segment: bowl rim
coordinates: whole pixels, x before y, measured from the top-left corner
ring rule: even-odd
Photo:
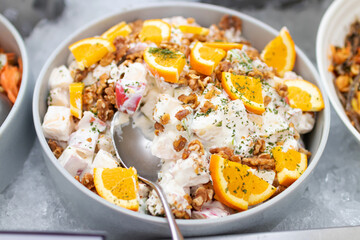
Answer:
[[[323,56],[328,54],[326,52],[322,52],[323,48],[321,47],[325,41],[324,37],[330,21],[338,13],[338,9],[345,3],[353,3],[349,1],[335,0],[328,8],[322,18],[318,30],[316,40],[316,56],[317,64],[320,75],[321,82],[323,83],[326,92],[330,99],[331,104],[342,121],[355,138],[360,142],[360,134],[351,123],[349,119],[346,115],[337,95],[334,97],[331,91],[329,85],[334,85],[333,81],[329,84],[328,78],[326,77],[326,73],[328,73],[328,67],[323,60]]]
[[[136,219],[148,221],[155,223],[162,224],[166,224],[166,218],[158,217],[132,211],[115,205],[109,202],[85,188],[68,173],[58,162],[50,150],[42,131],[38,104],[40,100],[39,94],[42,84],[45,84],[44,77],[49,67],[59,53],[63,48],[68,46],[72,39],[86,30],[101,22],[125,13],[129,13],[141,10],[147,10],[160,7],[170,7],[201,8],[207,10],[212,10],[240,17],[242,19],[252,22],[260,27],[264,30],[269,32],[276,36],[278,31],[257,19],[238,11],[223,7],[204,3],[186,2],[178,1],[180,2],[172,2],[150,3],[133,6],[104,17],[99,18],[84,26],[78,29],[64,40],[53,52],[47,60],[38,77],[34,91],[33,100],[33,117],[36,133],[43,150],[47,156],[46,161],[50,161],[65,178],[76,186],[78,191],[81,191],[93,200],[109,208],[113,211],[119,212],[123,214],[128,215]],[[192,227],[201,226],[204,224],[225,223],[244,218],[249,218],[250,216],[258,214],[282,199],[285,198],[308,177],[316,166],[321,156],[326,144],[330,127],[330,113],[328,99],[323,93],[325,106],[324,113],[324,120],[319,146],[316,153],[312,158],[312,163],[301,177],[285,191],[274,198],[260,205],[243,212],[226,216],[221,218],[211,219],[192,219],[190,220],[176,219],[180,227]],[[311,62],[300,49],[296,47],[297,54],[305,63],[310,69],[315,78],[318,79],[318,74],[314,66]],[[322,83],[319,81],[316,82],[324,94]]]
[[[18,114],[16,113],[22,110],[21,105],[25,98],[26,92],[30,83],[29,82],[28,54],[23,40],[19,33],[9,20],[7,20],[0,12],[0,24],[3,24],[12,34],[16,41],[16,43],[19,48],[23,65],[22,79],[21,82],[20,89],[15,102],[5,120],[0,127],[0,138],[1,138],[4,132],[7,127],[11,126],[12,120],[12,119]]]

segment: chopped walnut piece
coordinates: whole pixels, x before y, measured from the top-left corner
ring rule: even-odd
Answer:
[[[213,24],[210,26],[211,32],[211,34],[208,34],[206,37],[206,41],[210,42],[219,41],[226,41],[224,30],[220,30],[215,24]]]
[[[287,189],[287,187],[282,185],[279,185],[276,190],[275,193],[270,197],[272,198],[276,196],[282,192]]]
[[[218,148],[214,148],[210,149],[210,153],[213,154],[217,154],[225,158],[230,159],[234,154],[234,150],[228,147],[216,147]]]
[[[205,154],[204,153],[204,149],[203,145],[200,141],[196,139],[196,140],[191,141],[188,145],[188,150],[192,152],[196,152],[200,154],[201,155]]]
[[[143,24],[143,20],[139,19],[133,22],[130,22],[129,25],[131,29],[132,30],[130,35],[134,36],[134,37],[138,35],[140,32],[142,28]]]
[[[182,159],[184,159],[184,160],[188,158],[191,152],[190,150],[186,148],[186,150],[185,148],[182,155]]]
[[[185,109],[178,111],[175,115],[176,118],[180,121],[184,118],[189,114],[190,114],[190,110],[186,109]]]
[[[228,159],[231,161],[241,163],[242,158],[241,157],[240,155],[233,155]]]
[[[157,136],[162,132],[164,131],[164,126],[161,124],[157,122],[156,121],[154,125],[155,131],[155,135],[157,135]]]
[[[283,98],[287,96],[288,92],[287,90],[288,90],[287,84],[286,86],[284,83],[278,83],[275,85],[275,89],[278,94],[282,97],[283,97]]]
[[[235,28],[235,30],[240,30],[241,32],[242,26],[242,20],[236,16],[224,15],[221,19],[218,25],[219,25],[219,27],[225,30],[232,28]]]
[[[249,58],[252,60],[260,59],[260,54],[257,49],[253,48],[247,48],[249,49],[245,49],[247,50],[245,51]]]
[[[190,195],[189,194],[185,194],[184,197],[184,199],[186,199],[190,206],[192,203],[192,199]]]
[[[80,70],[81,69],[76,69],[74,78],[74,82],[82,82],[85,77],[86,79],[86,77],[88,73],[88,69]]]
[[[205,99],[210,99],[217,95],[219,95],[221,93],[217,88],[213,86],[204,96]]]
[[[100,95],[104,92],[103,91],[107,86],[107,82],[106,82],[109,77],[105,72],[104,74],[103,74],[99,77],[99,81],[96,82],[96,92],[99,96]]]
[[[203,79],[199,79],[198,82],[198,88],[202,91],[206,88],[207,84],[211,82],[212,80],[213,79],[209,76],[208,76]]]
[[[143,52],[145,51],[140,51],[127,55],[126,56],[126,60],[133,63],[133,62],[137,62],[142,63],[143,61]]]
[[[104,99],[98,99],[96,104],[97,112],[98,115],[97,115],[99,119],[105,122],[106,121],[112,119],[113,115],[114,115],[114,111],[108,102],[105,102]]]
[[[307,155],[307,158],[310,158],[311,156],[311,152],[307,150],[304,148],[300,147],[299,150],[299,152]]]
[[[109,102],[113,105],[116,105],[116,97],[114,84],[110,84],[109,87],[105,88],[104,93],[104,99]]]
[[[190,218],[189,214],[185,211],[181,211],[177,209],[173,209],[172,211],[175,217],[179,219],[190,219]]]
[[[178,100],[186,104],[189,104],[192,109],[194,109],[201,103],[198,100],[197,95],[194,93],[192,93],[188,96],[187,96],[183,94],[178,97]]]
[[[188,82],[189,87],[194,91],[197,90],[198,86],[198,80],[200,80],[200,76],[193,73],[189,73],[191,74],[188,74],[189,79]]]
[[[114,42],[113,42],[116,48],[115,57],[116,61],[119,61],[125,56],[128,49],[128,43],[126,38],[122,36],[119,36],[114,39]]]
[[[184,138],[184,137],[180,135],[178,139],[173,142],[173,146],[175,150],[176,151],[178,152],[182,150],[182,148],[183,150],[187,142],[186,138]]]
[[[165,124],[169,123],[170,119],[170,115],[167,113],[166,113],[162,115],[160,119],[160,123],[163,125],[167,125]]]
[[[207,202],[211,200],[212,200],[214,193],[214,189],[213,191],[212,185],[208,184],[205,185],[200,187],[195,191],[194,197],[192,200],[192,206],[195,210],[200,211],[201,211],[203,205]]]
[[[89,173],[85,173],[85,174],[82,179],[81,182],[84,186],[91,190],[93,190],[95,187],[93,177],[93,175]]]
[[[177,124],[176,127],[177,130],[180,131],[185,131],[185,129],[183,125],[181,124]]]
[[[99,64],[104,67],[110,64],[115,58],[116,57],[114,52],[109,52],[100,60]]]
[[[218,106],[216,106],[212,103],[210,101],[206,101],[203,106],[203,107],[200,108],[200,111],[204,113],[206,113],[211,109],[215,111],[216,109],[217,111]]]
[[[251,166],[255,166],[261,169],[274,169],[275,167],[275,160],[268,154],[262,154],[258,156],[250,158],[243,158],[242,160],[242,164],[248,165]]]
[[[265,108],[271,101],[273,99],[269,96],[265,96],[264,99],[264,104]]]
[[[265,142],[263,139],[258,139],[255,143],[253,154],[256,155],[260,153],[263,153],[265,150],[266,149]]]
[[[60,157],[64,149],[60,146],[58,144],[55,140],[49,139],[48,142],[48,144],[55,157],[58,158]]]
[[[86,87],[85,86],[83,97],[83,106],[85,111],[91,110],[89,109],[96,103],[95,99],[97,98],[96,91],[96,85],[94,84]]]

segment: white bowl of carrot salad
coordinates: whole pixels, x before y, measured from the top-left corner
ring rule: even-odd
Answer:
[[[360,45],[359,41],[360,37],[360,6],[358,0],[351,0],[345,1],[337,0],[332,3],[322,18],[317,35],[316,55],[318,67],[322,82],[324,83],[325,89],[336,112],[342,121],[356,139],[360,142],[360,89],[359,85],[360,79],[360,53],[359,49]]]
[[[161,3],[116,14],[94,23],[77,32],[56,49],[42,70],[35,88],[33,102],[34,125],[44,152],[45,161],[56,183],[70,206],[90,224],[97,228],[109,231],[109,236],[115,239],[120,236],[135,237],[164,237],[169,235],[166,223],[155,195],[136,179],[136,171],[127,172],[132,179],[120,192],[129,193],[128,201],[111,189],[116,177],[107,182],[109,175],[115,176],[124,171],[118,166],[107,131],[114,112],[121,111],[121,121],[127,122],[130,115],[133,119],[137,113],[142,116],[136,124],[149,127],[153,140],[152,153],[162,159],[162,169],[158,180],[164,189],[184,236],[194,236],[244,231],[275,222],[282,217],[304,190],[310,174],[316,166],[326,142],[329,129],[329,110],[326,96],[321,97],[322,88],[315,69],[302,52],[294,45],[286,27],[280,31],[281,39],[290,50],[284,69],[277,68],[277,72],[267,66],[273,61],[267,55],[273,47],[270,43],[279,33],[268,26],[246,15],[228,9],[205,4],[189,3]],[[320,93],[317,103],[294,105],[297,101],[291,91],[300,88],[306,92],[309,87]],[[295,177],[275,166],[277,157],[279,162],[289,152],[299,157],[299,162],[293,170]],[[296,123],[310,123],[302,126],[279,120],[294,111],[300,116]],[[258,120],[263,122],[259,139],[249,126]],[[231,185],[230,182],[241,181],[235,170],[244,173],[246,188]],[[261,196],[255,194],[259,188],[247,184],[253,181],[259,183]],[[224,166],[233,170],[233,174],[227,175],[220,169]],[[289,137],[285,139],[282,134],[289,131]],[[303,138],[305,145],[300,141],[300,134],[305,134]],[[93,50],[84,53],[83,49],[89,47]],[[273,79],[265,83],[258,79]],[[311,158],[308,153],[303,146],[312,153]]]
[[[0,14],[0,30],[1,34],[0,39],[0,93],[2,98],[8,103],[9,109],[7,116],[3,116],[4,120],[0,126],[0,192],[17,176],[18,170],[22,167],[23,163],[26,159],[30,150],[34,136],[32,128],[30,99],[31,99],[30,91],[28,60],[26,49],[22,38],[12,24],[4,17]]]

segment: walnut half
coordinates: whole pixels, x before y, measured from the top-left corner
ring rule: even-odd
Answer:
[[[211,200],[212,200],[214,193],[214,189],[213,191],[212,185],[208,184],[205,185],[200,187],[195,191],[194,197],[192,201],[192,206],[195,210],[200,211],[205,203]]]

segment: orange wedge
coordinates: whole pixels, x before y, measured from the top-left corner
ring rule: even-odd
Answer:
[[[321,111],[324,107],[324,103],[322,95],[318,87],[315,85],[305,80],[301,79],[290,79],[284,81],[288,88],[288,96],[289,102],[291,107],[295,108],[299,108],[304,111]]]
[[[241,99],[245,106],[247,110],[256,114],[262,114],[265,110],[264,102],[262,95],[262,85],[260,79],[242,75],[236,75],[229,72],[222,72],[222,85],[225,91],[229,96],[233,100],[237,99]]]
[[[307,168],[307,158],[306,154],[301,153],[293,149],[289,149],[287,152],[283,152],[282,146],[278,146],[272,149],[272,153],[275,160],[275,169],[277,173],[278,180],[280,184],[285,186],[289,186],[299,178]]]
[[[295,45],[288,30],[284,26],[281,30],[279,35],[266,45],[264,49],[261,54],[261,57],[267,65],[275,68],[280,76],[283,76],[285,72],[290,71],[293,69],[296,57]]]
[[[113,42],[116,37],[121,36],[127,36],[131,33],[131,29],[129,25],[128,25],[123,21],[118,24],[112,27],[102,34],[101,37],[106,39],[111,42]]]
[[[208,35],[209,33],[209,29],[207,28],[200,27],[196,26],[186,25],[179,25],[178,28],[184,33],[188,33],[200,35]]]
[[[152,20],[148,20],[144,21],[142,29],[139,35],[141,41],[150,41],[159,44],[163,41],[169,41],[171,33],[171,27],[169,24],[162,20],[158,19],[154,19]]]
[[[263,202],[272,196],[277,189],[251,172],[251,168],[245,165],[225,159],[219,155],[211,155],[210,166],[210,172],[213,183],[215,194],[215,198],[222,203],[230,207],[239,211],[247,210],[249,206]]]
[[[190,58],[190,62],[191,68],[192,68],[200,73],[207,75],[211,75],[213,72],[215,68],[224,57],[225,57],[226,53],[223,49],[216,48],[205,46],[200,42],[196,42],[191,51]]]
[[[82,104],[84,84],[85,83],[72,83],[69,85],[70,105],[70,110],[72,115],[77,118],[80,119],[82,118]]]
[[[244,44],[229,42],[205,42],[204,45],[205,46],[216,48],[218,48],[222,49],[226,51],[233,49],[242,49],[243,45]]]
[[[126,208],[130,210],[137,211],[139,207],[138,196],[138,184],[137,171],[133,168],[125,169],[127,168],[116,167],[118,168],[94,168],[94,183],[97,193],[102,197],[108,201],[113,203],[119,206]]]
[[[180,52],[176,52],[161,48],[148,47],[144,52],[144,59],[148,66],[151,73],[155,76],[163,77],[166,82],[173,83],[177,83],[179,79],[180,74],[184,68],[186,60],[184,54]]]
[[[91,37],[93,38],[89,38],[83,39],[69,46],[69,49],[73,54],[77,62],[80,69],[84,69],[84,67],[89,67],[93,64],[94,64],[100,60],[109,52],[115,51],[116,50],[115,46],[111,42],[106,39],[98,37]]]

